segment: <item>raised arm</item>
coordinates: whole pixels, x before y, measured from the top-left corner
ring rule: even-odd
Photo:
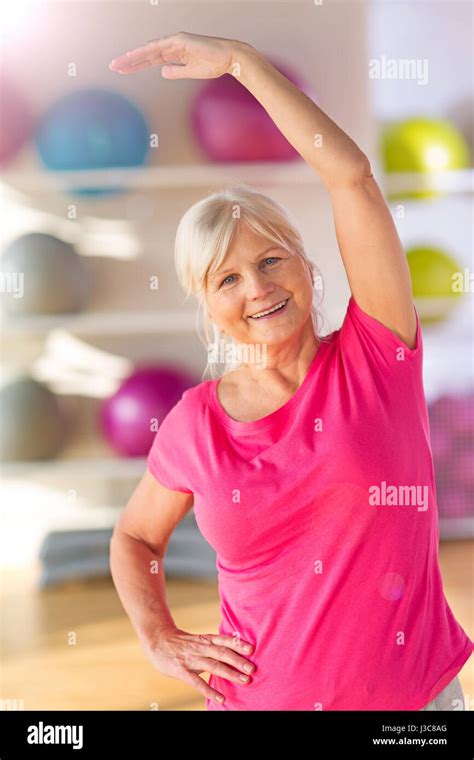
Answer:
[[[372,172],[368,158],[345,132],[307,96],[285,77],[255,49],[236,41],[230,71],[259,101],[288,140],[317,174],[330,193],[337,240],[352,295],[363,310],[384,324],[401,338],[411,348],[415,345],[416,321],[412,298],[412,287],[407,260],[390,211]]]
[[[397,334],[412,349],[416,336],[416,319],[412,298],[412,288],[407,260],[391,214],[380,189],[373,176],[368,158],[348,135],[306,95],[275,68],[258,50],[244,42],[180,32],[169,37],[158,38],[112,62],[110,68],[121,73],[130,73],[157,65],[163,65],[162,74],[165,79],[199,78],[214,78],[227,73],[233,76],[255,96],[283,134],[320,178],[330,195],[338,244],[352,294],[361,308]]]

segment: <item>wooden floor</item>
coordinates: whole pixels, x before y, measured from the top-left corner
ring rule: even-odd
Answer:
[[[24,710],[204,710],[204,699],[195,689],[177,680],[162,676],[144,656],[132,627],[122,608],[111,579],[68,583],[63,586],[40,591],[35,589],[36,567],[24,572],[2,571],[2,689],[0,698],[23,700]],[[167,579],[167,597],[173,617],[179,627],[194,633],[216,632],[219,621],[219,602],[215,582]],[[455,616],[472,639],[474,634],[473,605],[473,541],[442,542],[440,549],[440,561],[446,596]],[[474,710],[474,656],[459,673],[469,709]]]

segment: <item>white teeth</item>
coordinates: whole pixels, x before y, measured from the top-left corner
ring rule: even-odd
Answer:
[[[258,318],[265,315],[272,313],[277,310],[281,308],[286,303],[288,299],[285,299],[285,300],[281,302],[271,309],[266,311],[263,311],[254,315],[252,315],[252,318]]]

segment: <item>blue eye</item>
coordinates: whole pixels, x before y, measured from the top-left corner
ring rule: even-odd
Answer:
[[[277,261],[281,260],[277,257],[273,256],[274,257],[268,257],[262,261],[265,263],[269,261]],[[225,284],[228,279],[234,277],[234,275],[229,275],[221,282],[220,287]]]

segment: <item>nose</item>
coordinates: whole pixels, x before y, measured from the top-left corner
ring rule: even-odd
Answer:
[[[253,270],[246,275],[246,294],[248,302],[258,301],[262,301],[276,289],[274,285],[263,272]]]

